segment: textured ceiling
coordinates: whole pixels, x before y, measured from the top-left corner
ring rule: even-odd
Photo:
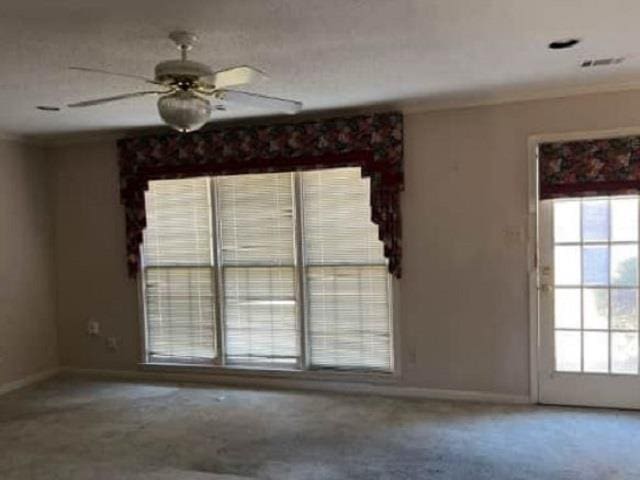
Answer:
[[[35,110],[34,105],[60,105],[79,100],[143,89],[145,85],[133,80],[65,70],[72,64],[151,76],[155,63],[178,55],[166,35],[173,29],[190,29],[199,35],[202,43],[193,51],[193,57],[217,68],[249,63],[268,72],[271,81],[254,87],[254,91],[302,100],[307,111],[387,104],[402,107],[413,105],[435,106],[563,94],[605,88],[640,86],[640,36],[637,24],[640,17],[640,0],[173,0],[1,0],[0,13],[0,131],[8,134],[51,136],[87,132],[121,130],[160,125],[153,98],[140,98],[106,106],[49,113]],[[578,66],[584,58],[627,56],[626,63],[612,67],[582,69]],[[584,41],[574,49],[557,52],[546,49],[548,41],[575,35]],[[220,119],[255,116],[256,111],[240,110],[215,114]]]

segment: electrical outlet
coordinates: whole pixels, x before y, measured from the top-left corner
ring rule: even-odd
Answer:
[[[114,352],[118,350],[118,343],[116,337],[108,337],[106,340],[106,345],[108,350]]]
[[[93,336],[98,336],[100,333],[100,327],[99,322],[93,319],[89,319],[87,323],[87,334]]]

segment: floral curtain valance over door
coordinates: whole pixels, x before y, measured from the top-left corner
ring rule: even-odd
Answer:
[[[627,136],[605,139],[547,143],[540,144],[538,152],[539,170],[539,194],[541,199],[634,193],[640,192],[640,136]]]
[[[126,215],[127,257],[129,273],[133,278],[138,273],[140,261],[140,248],[146,223],[145,194],[150,180],[222,175],[294,171],[299,170],[360,166],[363,176],[371,178],[371,196],[372,220],[379,226],[379,236],[384,246],[384,254],[388,258],[390,272],[399,277],[401,273],[401,234],[400,193],[404,188],[402,159],[403,131],[403,119],[400,113],[384,113],[301,123],[260,126],[233,127],[183,134],[156,135],[118,140],[120,175],[120,192]]]

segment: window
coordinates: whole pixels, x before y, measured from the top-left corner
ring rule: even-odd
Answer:
[[[639,353],[638,292],[638,262],[639,236],[638,230],[639,200],[638,196],[614,196],[577,199],[553,200],[554,304],[555,371],[578,372],[609,374],[638,374]]]
[[[149,362],[198,363],[237,366],[300,369],[359,369],[389,371],[393,370],[393,361],[389,275],[376,225],[370,221],[369,180],[361,177],[359,167],[294,173],[259,174],[158,181],[151,182],[146,197],[147,219],[143,248],[143,279],[147,357]]]

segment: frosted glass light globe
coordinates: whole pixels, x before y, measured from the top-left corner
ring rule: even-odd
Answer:
[[[170,126],[175,129],[182,132],[188,132],[200,129],[209,119],[212,109],[210,102],[192,92],[180,90],[174,93],[160,97],[158,101],[158,109],[160,117]]]

